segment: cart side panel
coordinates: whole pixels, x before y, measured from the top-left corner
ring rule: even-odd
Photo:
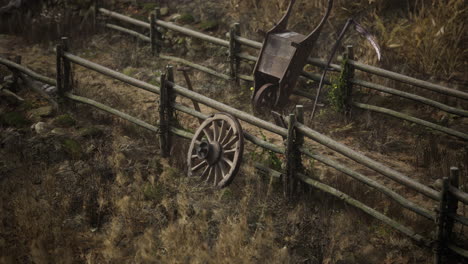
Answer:
[[[276,77],[281,79],[284,75],[296,50],[296,48],[292,46],[290,40],[283,38],[277,36],[272,34],[268,38],[265,44],[265,48],[263,51],[263,55],[259,64],[259,71]]]

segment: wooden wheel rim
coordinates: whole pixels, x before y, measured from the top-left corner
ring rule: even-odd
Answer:
[[[214,185],[220,188],[227,187],[232,181],[238,172],[242,160],[244,145],[243,131],[240,124],[236,118],[226,113],[218,113],[204,121],[196,131],[189,148],[187,160],[188,168],[188,176],[192,176],[199,177],[207,182],[212,181]]]
[[[265,84],[258,90],[253,99],[253,103],[254,109],[255,111],[260,112],[264,109],[271,109],[275,104],[277,100],[276,96],[277,94],[277,88],[278,86],[271,83],[266,83],[268,84]]]

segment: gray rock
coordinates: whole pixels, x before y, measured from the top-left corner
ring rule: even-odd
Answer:
[[[43,122],[40,122],[33,124],[31,127],[36,133],[42,135],[48,133],[51,129],[51,128],[47,123]]]
[[[181,14],[175,13],[177,14],[174,14],[169,17],[169,21],[175,22],[176,21],[180,19],[181,18]]]
[[[42,86],[42,91],[43,89],[46,93],[50,94],[53,94],[57,92],[57,90],[56,86],[53,86],[46,84]]]
[[[169,13],[169,8],[167,7],[164,7],[160,8],[160,15],[163,16],[167,16]]]
[[[65,129],[61,128],[55,128],[51,130],[51,134],[58,135],[56,136],[61,136],[67,134],[67,131]]]
[[[432,184],[431,188],[432,187],[435,189],[440,191],[442,189],[443,181],[442,179],[438,179]]]

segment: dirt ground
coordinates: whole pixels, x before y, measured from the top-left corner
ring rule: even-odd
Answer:
[[[374,219],[318,191],[307,188],[295,202],[289,202],[283,197],[281,181],[257,173],[251,166],[252,160],[268,164],[284,158],[264,151],[250,143],[246,144],[245,163],[231,186],[221,190],[200,183],[185,176],[185,158],[189,141],[178,139],[169,159],[160,158],[157,135],[85,106],[72,104],[59,112],[49,111],[43,112],[46,102],[24,87],[17,93],[26,100],[20,104],[1,98],[0,169],[0,263],[431,263],[432,251],[414,242]],[[326,108],[308,125],[344,144],[386,165],[429,185],[446,175],[450,166],[460,166],[463,186],[467,184],[468,149],[466,143],[441,134],[367,112],[355,111],[350,119]],[[102,32],[90,38],[86,45],[72,45],[73,53],[141,80],[156,84],[157,77],[169,62],[151,57],[149,47],[137,43],[131,38],[112,33]],[[154,124],[157,120],[158,96],[126,85],[75,65],[73,69],[75,93],[89,97]],[[322,164],[306,161],[309,175],[330,184],[427,236],[431,236],[435,225],[400,207],[381,194]],[[0,35],[0,53],[21,54],[25,65],[37,72],[52,77],[55,71],[55,53],[51,44],[27,45],[19,37]],[[250,113],[250,83],[243,83],[238,87],[194,71],[191,74],[196,91]],[[432,210],[436,203],[313,142],[307,141],[307,146],[317,153],[329,156],[382,183],[408,198]],[[397,108],[410,112],[419,112],[430,118],[443,119],[442,113],[404,101],[398,101]],[[244,129],[273,143],[282,144],[281,138],[242,122]],[[227,70],[222,53],[216,53],[220,58],[203,59],[198,56],[193,60],[220,70]],[[193,131],[198,127],[198,120],[179,113],[180,126]],[[364,92],[363,99],[390,105],[396,99]],[[448,125],[462,130],[466,128],[466,120],[448,117]],[[309,101],[294,97],[286,113],[296,104],[310,105]],[[181,74],[176,73],[176,82],[185,85]],[[457,225],[454,229],[466,237],[466,231]],[[213,113],[213,109],[202,106],[202,113]],[[191,105],[190,101],[178,97],[180,103]],[[43,129],[30,128],[43,121]],[[311,85],[304,82],[300,88],[311,89]],[[466,215],[465,208],[461,206],[459,213]],[[454,257],[452,263],[464,263]],[[216,50],[208,45],[207,50]],[[0,74],[7,74],[4,68]]]

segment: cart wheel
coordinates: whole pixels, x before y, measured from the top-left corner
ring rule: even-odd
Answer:
[[[238,172],[242,160],[244,144],[243,131],[237,119],[229,114],[223,113],[218,113],[204,121],[197,130],[190,144],[188,155],[188,176],[196,176],[204,179],[207,183],[211,182],[216,186],[220,188],[227,187],[232,181]]]
[[[253,99],[253,106],[255,111],[258,112],[263,112],[264,110],[268,110],[272,109],[275,104],[276,100],[278,85],[277,85],[269,83],[265,84],[258,90]]]

